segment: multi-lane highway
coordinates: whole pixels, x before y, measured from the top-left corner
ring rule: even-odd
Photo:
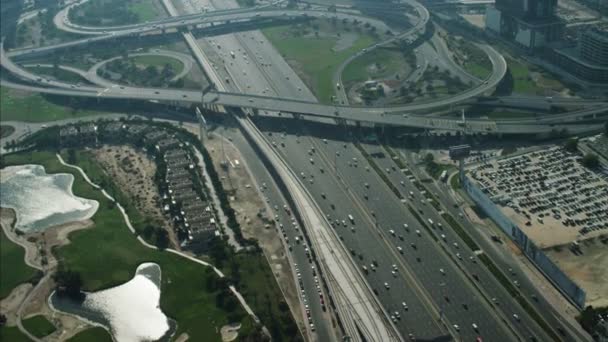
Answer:
[[[367,272],[372,274],[370,284],[379,295],[381,301],[392,315],[403,336],[411,334],[423,338],[434,338],[449,332],[459,334],[462,326],[462,334],[473,338],[480,333],[473,328],[473,324],[482,324],[474,321],[468,322],[449,323],[448,310],[453,320],[463,317],[462,312],[438,305],[434,300],[440,293],[427,293],[431,289],[447,287],[447,283],[438,282],[436,286],[429,284],[437,279],[425,280],[424,285],[420,284],[419,273],[413,275],[404,261],[395,263],[395,254],[399,253],[394,246],[392,252],[382,236],[377,238],[369,219],[369,211],[359,208],[347,189],[342,196],[329,206],[341,211],[340,227],[346,225],[344,234],[339,234],[352,253],[355,248],[348,244],[347,235],[355,237],[360,234],[358,244],[361,248],[361,252],[354,252],[356,258],[371,259]],[[252,86],[267,95],[275,93],[282,97],[305,92],[310,99],[313,95],[297,80],[286,64],[267,69],[259,64],[267,64],[270,53],[266,53],[264,38],[255,34],[236,34],[236,42],[241,46],[227,45],[250,58],[241,60],[226,68],[226,75],[230,80],[229,84],[238,84],[245,87]],[[331,196],[337,196],[341,191],[340,180],[332,177],[331,166],[322,160],[314,161],[317,153],[322,154],[323,145],[315,147],[318,152],[313,152],[314,145],[320,143],[313,138],[289,139],[288,133],[278,134],[267,137],[278,150],[282,150],[279,146],[293,152],[282,155],[285,159],[302,167],[291,164],[292,168],[302,177],[301,181],[306,184],[318,203],[327,203],[328,194],[318,189],[334,189]],[[492,316],[483,305],[478,309],[477,302],[454,307],[467,312],[470,304],[471,310],[470,316],[483,322],[487,335],[502,336],[508,341],[510,332],[497,319],[488,321],[487,316]],[[416,324],[408,323],[410,306],[411,313],[417,316]],[[312,157],[301,152],[309,142]],[[356,153],[351,144],[344,146],[345,153]],[[445,323],[437,321],[441,312],[446,312]],[[441,277],[449,278],[451,274],[441,275],[440,266],[435,272]],[[458,287],[462,279],[458,279],[458,273],[453,273],[457,277],[453,286]],[[409,220],[413,227],[417,224],[410,218],[403,217],[403,220]],[[280,70],[279,78],[272,74],[272,70]],[[248,61],[255,61],[256,68],[249,67]],[[231,44],[230,39],[223,39],[221,44]],[[428,322],[430,326],[420,326],[418,322]],[[289,87],[286,83],[295,83],[297,87]],[[353,222],[358,222],[361,227],[353,227]],[[465,290],[465,298],[473,298],[476,296],[467,295]],[[449,263],[447,263],[444,272],[448,272]],[[427,315],[431,319],[419,319]],[[220,58],[222,52],[216,51]],[[293,144],[291,150],[287,144]],[[211,41],[212,46],[218,42]],[[372,248],[376,244],[380,248]],[[240,70],[246,70],[243,75]],[[321,204],[324,209],[328,206]],[[338,225],[334,219],[334,226]],[[365,253],[366,249],[372,253]],[[428,269],[420,266],[422,270]]]
[[[361,122],[444,130],[465,130],[471,132],[522,134],[547,133],[553,130],[567,129],[572,132],[580,132],[597,129],[600,125],[596,124],[581,125],[573,122],[591,115],[605,115],[608,103],[600,101],[593,103],[588,101],[587,106],[595,106],[587,111],[579,113],[574,112],[567,116],[552,117],[552,125],[543,124],[542,118],[513,120],[468,120],[465,124],[457,119],[433,118],[408,113],[415,111],[426,111],[459,103],[483,94],[494,87],[502,78],[506,71],[506,64],[503,57],[489,46],[482,46],[492,62],[493,71],[490,77],[482,83],[462,93],[430,102],[426,102],[382,108],[357,107],[325,105],[309,101],[302,101],[302,93],[297,93],[291,98],[274,98],[266,95],[248,94],[252,88],[246,88],[238,93],[227,93],[211,91],[203,97],[203,101],[228,106],[260,109],[278,112],[293,112],[306,115]],[[281,16],[287,19],[301,17],[301,11],[273,10],[266,10],[262,12],[239,10],[227,10],[216,14],[196,15],[194,19],[188,19],[179,21],[163,19],[169,23],[156,24],[148,23],[114,32],[94,31],[102,36],[47,47],[7,53],[3,51],[2,65],[16,75],[34,82],[69,89],[63,94],[78,96],[91,96],[111,98],[127,98],[193,102],[201,101],[199,95],[196,91],[182,91],[166,89],[150,89],[118,86],[108,87],[104,89],[78,88],[70,84],[45,82],[45,79],[24,72],[10,62],[9,58],[42,52],[75,44],[87,44],[99,40],[115,38],[121,35],[141,34],[142,31],[153,30],[168,28],[172,25],[183,26],[190,20],[198,22],[202,20],[221,21]],[[527,98],[522,103],[544,103],[546,107],[553,101],[558,102],[562,100]],[[409,30],[404,34],[415,35],[424,28],[420,25],[426,20],[419,20],[413,30]],[[304,12],[323,16],[327,13],[322,11]],[[52,91],[31,87],[30,89],[45,92]],[[52,93],[61,93],[53,89]]]
[[[259,110],[259,126],[265,135],[254,140],[274,160],[284,161],[289,169],[282,168],[283,182],[298,185],[292,187],[305,207],[316,207],[308,202],[306,192],[326,217],[322,220],[308,215],[307,228],[314,229],[312,246],[304,243],[302,229],[289,213],[294,209],[274,186],[274,181],[255,157],[247,141],[234,132],[234,140],[244,151],[275,215],[277,228],[291,247],[290,256],[297,263],[296,280],[302,291],[305,315],[310,318],[306,333],[319,341],[334,340],[336,336],[329,323],[324,300],[327,295],[311,262],[309,249],[314,247],[337,255],[321,261],[333,297],[351,305],[351,311],[338,304],[339,315],[348,316],[346,332],[356,325],[368,339],[391,339],[393,327],[401,338],[474,340],[481,337],[492,341],[543,340],[550,339],[477,259],[477,255],[455,234],[413,181],[415,177],[405,175],[378,145],[356,142],[343,123],[352,121],[432,129],[500,133],[544,133],[563,128],[574,132],[597,129],[598,123],[578,124],[579,119],[606,114],[607,103],[599,102],[584,111],[530,119],[504,120],[462,120],[413,115],[413,111],[430,110],[459,103],[481,95],[494,88],[506,73],[506,61],[491,46],[481,45],[493,64],[493,74],[463,93],[429,102],[381,108],[324,105],[318,103],[311,92],[259,30],[198,39],[188,32],[182,33],[196,58],[218,88],[201,96],[199,91],[130,87],[89,76],[93,71],[71,70],[88,77],[96,86],[81,86],[49,79],[26,71],[10,59],[68,46],[54,46],[6,53],[2,47],[1,64],[9,72],[27,83],[23,84],[2,80],[2,85],[23,89],[76,96],[195,102]],[[164,0],[171,17],[150,23],[108,28],[81,27],[69,22],[64,12],[54,20],[60,28],[93,36],[71,44],[88,44],[100,40],[182,27],[278,18],[288,20],[309,16],[325,16],[328,12],[261,8],[242,10],[233,1],[183,0],[180,14],[169,0]],[[301,121],[287,127],[279,127],[263,118],[280,114],[286,118],[300,119],[295,113],[328,119],[339,124],[330,130]],[[401,38],[418,35],[428,22],[428,10],[411,1],[419,16],[413,29],[397,36]],[[374,168],[368,157],[379,166],[383,175],[399,189],[401,196],[397,197]],[[339,276],[350,275],[356,286],[343,286],[344,293],[340,293]],[[238,119],[250,130],[249,135],[260,135],[249,119]],[[443,46],[438,54],[450,68],[448,52]],[[327,265],[340,268],[335,279]],[[320,227],[331,222],[330,235]],[[220,9],[200,15],[202,9]],[[357,298],[344,299],[345,294],[356,294]],[[337,13],[338,18],[352,14]],[[356,272],[349,267],[354,263]]]

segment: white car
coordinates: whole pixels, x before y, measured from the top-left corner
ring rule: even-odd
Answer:
[[[404,309],[404,310],[408,311],[409,308],[406,302],[402,302],[402,306]]]
[[[385,281],[384,285],[387,290],[390,289],[390,285],[386,282]]]

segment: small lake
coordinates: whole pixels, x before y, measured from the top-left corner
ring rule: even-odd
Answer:
[[[72,194],[72,185],[75,177],[70,174],[46,174],[44,167],[39,165],[8,166],[0,171],[0,203],[2,207],[15,209],[17,217],[16,228],[26,233],[41,231],[53,226],[85,219],[92,217],[97,210],[99,203],[96,201],[78,197]]]
[[[103,326],[110,330],[115,341],[120,342],[161,341],[169,341],[176,329],[175,321],[168,319],[160,308],[160,299],[161,271],[160,266],[154,263],[144,263],[139,265],[133,278],[124,284],[108,289],[92,293],[86,293],[86,298],[81,304],[66,297],[61,297],[53,293],[49,301],[56,310],[77,316],[83,319]]]

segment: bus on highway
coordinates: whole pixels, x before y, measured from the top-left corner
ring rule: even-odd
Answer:
[[[445,182],[447,179],[447,170],[446,170],[442,171],[442,172],[440,176],[440,180]]]

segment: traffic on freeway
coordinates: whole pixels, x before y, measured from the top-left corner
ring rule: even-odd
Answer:
[[[402,0],[404,27],[395,28],[393,24],[355,9],[293,4],[279,1],[242,9],[236,0],[161,0],[168,17],[130,25],[95,27],[71,23],[69,13],[87,1],[70,3],[57,13],[53,22],[58,29],[87,37],[41,47],[6,50],[4,40],[0,45],[0,63],[3,69],[2,87],[65,96],[148,101],[179,106],[196,105],[203,113],[228,119],[229,125],[217,128],[215,133],[238,149],[254,179],[256,189],[272,219],[267,228],[276,232],[290,263],[291,277],[297,291],[298,306],[290,309],[301,314],[300,334],[308,341],[579,341],[588,339],[552,306],[512,260],[500,256],[468,220],[445,184],[428,179],[410,150],[388,145],[370,131],[388,126],[401,127],[404,136],[412,132],[456,132],[460,135],[549,135],[553,133],[584,134],[601,130],[608,112],[608,101],[527,95],[490,96],[507,77],[512,77],[502,50],[480,40],[472,43],[489,63],[487,76],[478,77],[457,61],[451,45],[434,30],[450,35],[421,2]],[[335,104],[320,103],[313,88],[260,30],[250,28],[260,24],[297,22],[328,18],[357,20],[393,34],[348,56],[331,74],[332,86],[336,83]],[[178,59],[185,67],[172,81],[186,76],[197,64],[204,73],[210,86],[203,90],[144,87],[117,83],[98,70],[124,56],[107,57],[88,67],[27,62],[33,56],[41,58],[72,49],[94,49],[97,43],[138,37],[143,40],[170,31],[188,47],[186,52],[169,51],[164,47],[147,52],[129,53],[129,57],[151,56]],[[415,65],[406,77],[411,84],[419,83],[430,69],[449,71],[467,83],[468,89],[433,98],[390,106],[381,101],[379,106],[351,105],[342,77],[345,68],[368,54],[425,38],[412,50]],[[559,105],[576,111],[507,118],[469,118],[444,115],[449,107],[477,102],[489,107],[548,108]],[[86,85],[39,74],[32,69],[56,67],[64,72],[78,75],[87,81]],[[230,31],[210,35],[203,29],[217,26],[229,27]],[[504,284],[495,272],[500,272],[516,290]],[[476,243],[466,239],[456,226],[462,227]]]

